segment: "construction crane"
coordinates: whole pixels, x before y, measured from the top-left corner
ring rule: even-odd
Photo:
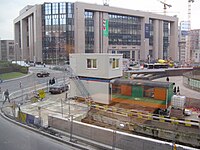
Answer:
[[[187,43],[187,48],[189,55],[190,61],[192,58],[192,50],[190,50],[190,40],[191,36],[190,32],[191,28],[191,3],[195,2],[193,1],[195,0],[188,0],[188,36],[187,40],[188,38]]]
[[[190,31],[191,27],[191,3],[195,2],[193,1],[195,0],[188,0],[188,28]]]
[[[166,0],[164,0],[164,2],[159,0],[158,1],[164,5],[164,15],[166,15],[166,10],[168,6],[169,8],[173,6],[171,5],[166,3]]]
[[[105,6],[109,6],[109,0],[103,0],[103,5]]]

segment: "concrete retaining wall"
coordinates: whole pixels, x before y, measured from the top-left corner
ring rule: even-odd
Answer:
[[[198,79],[193,78],[188,75],[189,76],[185,75],[183,77],[183,82],[184,86],[190,89],[200,92],[200,80]]]
[[[199,130],[199,128],[193,129],[189,129],[190,127],[180,126],[178,127],[182,129],[181,130],[177,130],[178,126],[172,124],[168,122],[160,122],[153,120],[148,120],[149,124],[153,123],[152,124],[152,125],[139,124],[130,118],[119,114],[114,114],[116,115],[112,117],[112,113],[101,111],[100,110],[97,114],[93,113],[88,113],[90,119],[95,121],[98,122],[104,123],[111,126],[115,126],[119,128],[120,128],[120,122],[124,124],[123,130],[125,128],[129,131],[133,131],[136,133],[138,133],[161,139],[171,140],[175,140],[179,142],[180,143],[184,143],[190,145],[197,146],[195,147],[200,147],[200,134],[198,134]],[[144,118],[138,118],[138,122],[142,123],[143,122],[148,121]],[[155,126],[156,123],[161,125],[162,129],[157,126]]]
[[[73,121],[73,125],[72,134],[75,135],[97,142],[108,145],[112,147],[115,147],[126,150],[138,150],[138,149],[143,150],[150,149],[157,150],[164,149],[162,150],[172,149],[172,143],[166,142],[161,141],[153,139],[135,135],[125,133],[108,129],[103,128],[87,124],[75,121]],[[60,117],[54,116],[48,116],[48,125],[52,127],[66,132],[70,132],[70,121],[66,119]],[[177,150],[189,149],[193,149],[188,147],[177,145]]]

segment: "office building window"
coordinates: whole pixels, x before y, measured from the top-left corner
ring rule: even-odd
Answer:
[[[109,44],[112,45],[141,45],[141,18],[133,16],[129,16],[114,14],[109,14]]]
[[[115,69],[119,69],[119,59],[113,58],[112,59],[112,68]]]
[[[164,21],[163,24],[163,59],[168,59],[169,55],[169,22]]]
[[[151,19],[149,19],[150,31],[149,44],[151,46],[153,46],[153,33],[154,35],[153,30],[153,20]]]
[[[97,67],[97,60],[95,59],[87,59],[87,68],[90,69],[96,69]]]
[[[43,56],[43,61],[47,63],[51,62],[55,63],[56,60],[59,61],[69,60],[69,53],[73,53],[74,51],[74,13],[74,7],[73,3],[70,3],[62,2],[60,3],[45,3],[42,7],[42,24],[43,34],[42,32],[43,38],[43,48],[42,52]]]
[[[85,14],[85,53],[93,53],[94,51],[94,13],[89,11],[86,11]]]

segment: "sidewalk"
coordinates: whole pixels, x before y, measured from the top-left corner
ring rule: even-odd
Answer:
[[[180,95],[183,95],[189,98],[195,99],[199,99],[199,104],[200,102],[200,92],[195,91],[185,87],[183,84],[183,77],[181,76],[172,76],[170,77],[169,78],[169,82],[174,82],[176,87],[178,87],[179,85],[180,91]],[[161,78],[153,80],[154,81],[161,81],[166,82],[166,77],[162,77],[164,78]]]
[[[80,149],[94,150],[103,149],[111,149],[111,146],[106,145],[80,137],[73,135],[73,137],[71,137],[70,133],[65,132],[48,126],[48,115],[50,115],[59,116],[68,120],[70,115],[73,115],[73,120],[75,120],[80,121],[88,111],[88,106],[85,104],[74,101],[76,100],[71,100],[69,105],[68,101],[65,101],[65,93],[61,93],[63,94],[50,95],[53,97],[34,103],[32,103],[29,101],[20,106],[21,112],[23,112],[23,114],[29,114],[35,116],[40,116],[42,119],[41,125],[38,126],[39,128],[28,126],[28,124],[24,122],[27,119],[22,115],[21,122],[23,123],[18,123],[20,122],[14,120],[13,115],[13,110],[11,106],[11,103],[6,102],[3,109],[6,116],[10,116],[7,118],[11,118],[12,122],[14,122],[24,127],[39,133],[50,137],[65,143],[75,145],[76,147],[80,147]],[[18,114],[19,109],[17,107],[15,113],[16,114]]]

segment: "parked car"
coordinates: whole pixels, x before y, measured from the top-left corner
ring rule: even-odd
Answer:
[[[36,74],[38,78],[39,77],[47,77],[51,74],[46,71],[42,71]]]
[[[189,116],[192,115],[192,111],[188,109],[184,109],[184,114],[185,116]]]
[[[52,94],[59,94],[68,90],[69,88],[68,84],[62,83],[56,83],[52,85],[49,87],[49,92]]]

